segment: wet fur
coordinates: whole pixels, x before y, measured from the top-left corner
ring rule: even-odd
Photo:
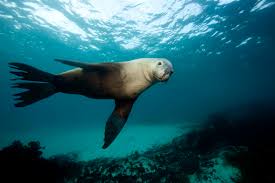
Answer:
[[[105,99],[132,99],[136,97],[153,83],[145,79],[144,73],[144,69],[149,68],[142,65],[138,62],[120,62],[116,63],[109,63],[97,64],[97,68],[96,70],[81,68],[74,69],[57,75],[58,78],[55,84],[59,92],[67,93],[84,95],[90,98]]]

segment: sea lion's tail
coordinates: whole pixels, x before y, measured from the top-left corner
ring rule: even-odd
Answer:
[[[45,72],[28,65],[21,63],[9,63],[10,68],[15,69],[17,70],[15,71],[11,71],[9,72],[19,77],[11,80],[32,81],[30,82],[20,82],[16,83],[11,87],[16,88],[26,89],[28,90],[23,92],[14,94],[14,96],[18,97],[14,99],[18,102],[14,105],[17,107],[23,107],[31,104],[48,97],[53,94],[57,92],[56,89],[55,84],[54,86],[55,75]]]

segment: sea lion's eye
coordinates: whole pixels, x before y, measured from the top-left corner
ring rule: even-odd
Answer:
[[[162,65],[162,63],[160,62],[158,62],[158,65]]]

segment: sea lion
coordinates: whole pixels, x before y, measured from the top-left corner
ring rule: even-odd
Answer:
[[[22,82],[16,83],[12,86],[15,88],[27,89],[27,91],[15,94],[17,103],[14,105],[17,107],[24,107],[59,92],[73,94],[79,94],[90,98],[101,99],[115,99],[115,107],[106,124],[105,131],[104,144],[102,148],[107,148],[114,140],[120,132],[127,120],[133,105],[139,95],[155,83],[160,82],[168,81],[171,75],[174,71],[171,63],[169,60],[162,58],[142,58],[129,61],[121,62],[86,63],[75,61],[71,61],[59,59],[54,59],[57,61],[77,68],[56,75],[45,72],[23,63],[9,63],[9,66],[17,71],[11,71],[11,73],[20,77],[13,80],[24,80],[30,82]]]

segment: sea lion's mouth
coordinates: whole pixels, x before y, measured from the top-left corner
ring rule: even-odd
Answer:
[[[166,71],[161,77],[160,79],[163,83],[164,82],[168,81],[170,76],[170,72]]]
[[[172,70],[168,68],[166,68],[164,72],[161,76],[155,75],[155,77],[158,81],[163,82],[167,82],[172,74],[173,74],[173,70]]]

